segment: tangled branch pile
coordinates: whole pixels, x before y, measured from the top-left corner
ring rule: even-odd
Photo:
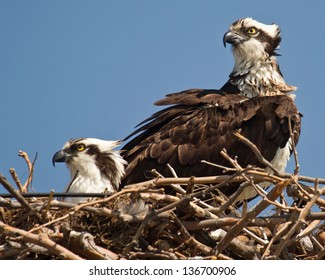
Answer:
[[[225,175],[212,177],[164,178],[158,176],[154,180],[127,186],[119,192],[103,198],[98,198],[78,205],[53,199],[53,193],[45,198],[25,198],[21,191],[15,190],[5,178],[0,174],[0,183],[13,195],[12,199],[0,197],[0,259],[192,259],[325,259],[325,186],[325,180],[277,172],[271,174],[259,168],[253,167],[241,168],[235,160],[227,157],[233,166],[233,175]],[[253,186],[260,195],[247,210],[246,204],[238,210],[232,203],[247,185]],[[242,184],[238,190],[229,200],[217,191],[220,187],[234,182]],[[268,182],[272,184],[267,193],[258,186],[259,182]],[[165,193],[166,187],[173,189],[172,195]]]

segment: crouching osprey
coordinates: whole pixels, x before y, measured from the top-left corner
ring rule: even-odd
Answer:
[[[139,128],[125,139],[136,136],[123,147],[123,157],[128,163],[122,184],[126,185],[148,179],[150,175],[150,170],[155,169],[164,176],[172,176],[168,164],[172,166],[179,177],[192,176],[210,176],[222,174],[222,169],[202,163],[203,160],[229,167],[230,163],[219,154],[225,148],[231,157],[237,157],[238,163],[243,167],[250,165],[263,167],[249,147],[242,143],[234,136],[234,132],[238,132],[255,144],[265,158],[272,163],[280,171],[284,171],[292,149],[289,127],[289,120],[294,134],[294,144],[297,144],[300,132],[301,116],[294,103],[293,96],[288,94],[297,88],[286,83],[280,71],[276,56],[276,51],[281,40],[279,27],[275,24],[267,25],[250,18],[244,18],[233,23],[223,37],[224,46],[228,43],[232,45],[232,50],[235,60],[235,64],[227,82],[221,89],[192,89],[168,95],[163,99],[154,104],[159,105],[170,106],[156,113],[141,123]],[[239,199],[249,199],[257,195],[254,190],[247,188]],[[231,185],[220,189],[228,196],[232,194],[237,190],[238,186]]]
[[[114,150],[120,143],[120,141],[108,141],[92,138],[78,138],[69,140],[63,147],[64,148],[53,155],[52,162],[54,166],[56,162],[65,162],[70,172],[71,179],[65,190],[66,192],[77,193],[98,193],[106,191],[110,192],[114,192],[118,190],[121,180],[121,178],[124,174],[124,166],[126,165],[126,161],[121,157],[119,151]],[[65,201],[77,203],[86,199],[78,196],[74,198],[66,198]]]

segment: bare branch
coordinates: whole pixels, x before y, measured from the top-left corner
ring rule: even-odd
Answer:
[[[39,213],[35,213],[35,209],[33,209],[27,201],[19,192],[15,190],[7,180],[1,173],[0,176],[0,183],[4,186],[6,190],[14,196],[21,204],[21,205],[32,213],[33,216],[34,214],[36,218],[40,221],[42,220],[42,218]]]
[[[81,258],[65,248],[49,239],[47,235],[42,233],[40,234],[32,234],[20,229],[7,225],[4,223],[0,221],[0,232],[1,234],[9,236],[16,237],[20,236],[24,242],[30,242],[43,247],[57,256],[64,259],[78,260],[82,259]]]
[[[28,167],[29,174],[27,179],[25,183],[22,187],[21,191],[24,193],[28,191],[28,187],[29,187],[32,181],[33,177],[34,164],[35,164],[37,157],[37,152],[35,158],[32,163],[29,158],[27,153],[23,151],[20,150],[19,152],[19,156],[23,158],[26,162]]]
[[[18,188],[20,192],[23,192],[23,185],[22,185],[18,176],[14,168],[10,168],[9,171]]]
[[[248,225],[251,220],[255,218],[260,213],[269,205],[269,200],[275,200],[289,183],[288,181],[284,181],[280,183],[279,183],[271,190],[267,196],[268,200],[263,200],[257,204],[254,208],[245,215],[240,222],[233,226],[231,229],[225,236],[218,244],[215,250],[216,255],[217,255],[223,251],[228,245],[240,232],[244,227]]]
[[[310,210],[316,201],[318,197],[319,197],[324,193],[325,189],[325,186],[323,189],[315,191],[315,194],[313,198],[308,202],[303,211],[301,211],[298,219],[294,224],[286,235],[282,238],[282,242],[277,246],[277,249],[274,256],[278,257],[282,251],[285,246],[290,243],[290,239],[292,235],[296,232],[303,223],[305,223],[305,220]]]

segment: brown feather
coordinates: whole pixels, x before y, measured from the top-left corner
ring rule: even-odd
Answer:
[[[237,156],[239,164],[244,167],[250,165],[262,166],[249,148],[235,138],[233,134],[236,130],[250,140],[259,148],[265,158],[271,162],[278,148],[283,148],[289,139],[288,119],[291,119],[293,130],[297,132],[295,136],[295,144],[297,144],[300,132],[300,115],[292,99],[285,95],[255,97],[250,99],[236,94],[230,94],[217,90],[192,89],[169,95],[155,104],[160,105],[173,105],[156,113],[137,130],[137,135],[125,145],[123,157],[129,164],[123,181],[124,185],[143,181],[149,178],[151,169],[155,169],[165,176],[171,176],[167,163],[174,168],[178,176],[208,176],[222,174],[222,170],[202,163],[200,161],[205,160],[222,165],[229,166],[228,162],[219,154],[224,147],[232,157]],[[231,188],[224,188],[223,191],[229,195],[235,191]]]

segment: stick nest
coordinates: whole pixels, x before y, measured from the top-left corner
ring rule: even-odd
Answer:
[[[13,188],[4,176],[0,174],[0,182],[13,198],[0,197],[0,259],[184,259],[325,259],[325,196],[325,180],[298,175],[300,165],[296,164],[295,174],[281,173],[274,169],[265,159],[261,158],[267,169],[262,169],[250,166],[245,168],[240,167],[235,159],[231,159],[224,150],[224,155],[229,161],[232,168],[224,167],[225,175],[209,177],[165,178],[156,173],[156,179],[127,186],[120,191],[102,198],[93,198],[79,205],[55,199],[52,193],[45,197],[25,198],[24,193],[28,192],[28,188],[20,183],[13,170],[10,172],[19,190]],[[254,188],[259,196],[247,205],[245,201],[241,207],[235,207],[234,203],[243,190],[248,187]],[[240,184],[237,192],[229,198],[223,196],[218,189],[229,184]],[[266,182],[271,185],[266,192],[259,186]],[[30,177],[32,176],[33,165],[29,165]],[[29,177],[27,185],[32,181]]]

